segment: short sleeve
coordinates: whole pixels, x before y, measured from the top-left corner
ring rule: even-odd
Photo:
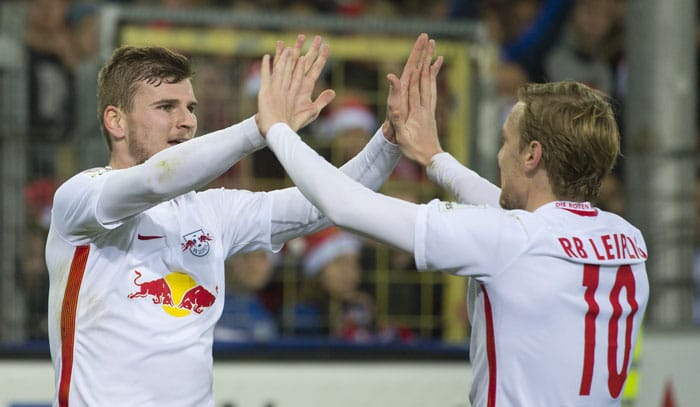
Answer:
[[[235,190],[220,188],[204,190],[198,193],[199,198],[205,200],[211,207],[211,214],[221,225],[222,234],[227,252],[227,256],[237,253],[258,250],[272,251],[274,249],[279,250],[279,247],[273,247],[271,241],[271,224],[272,200],[268,192],[254,192],[243,190]]]
[[[467,205],[435,200],[420,207],[415,228],[415,261],[419,270],[428,270],[443,271],[462,276],[474,276],[484,280],[497,275],[526,248],[527,240],[525,230],[517,218],[507,211],[483,205]]]

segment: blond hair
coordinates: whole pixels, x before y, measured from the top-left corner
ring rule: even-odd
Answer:
[[[593,201],[597,199],[603,178],[611,171],[620,152],[620,138],[617,123],[608,96],[581,83],[572,81],[563,81],[550,83],[536,84],[532,83],[521,86],[518,92],[518,99],[525,104],[519,125],[521,137],[520,148],[524,148],[532,141],[538,141],[542,146],[543,155],[542,160],[549,177],[551,188],[557,198],[576,201]]]

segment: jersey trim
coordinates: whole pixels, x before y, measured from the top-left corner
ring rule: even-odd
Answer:
[[[72,372],[75,332],[76,313],[79,293],[81,284],[85,270],[90,249],[90,245],[85,245],[76,247],[71,265],[66,288],[64,294],[61,315],[61,372],[58,397],[58,403],[60,407],[67,407],[68,405],[71,376]]]
[[[496,381],[497,375],[494,329],[492,310],[489,298],[486,290],[482,283],[481,287],[483,292],[486,329],[486,348],[489,371],[489,379],[487,403],[487,407],[496,407],[496,399],[497,385]]]
[[[581,210],[566,208],[561,208],[569,212],[580,216],[587,217],[595,217],[598,215],[598,211],[594,209],[595,210]]]

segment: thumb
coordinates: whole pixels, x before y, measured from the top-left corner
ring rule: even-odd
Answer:
[[[314,106],[319,113],[329,104],[333,101],[336,95],[335,91],[331,89],[327,89],[322,91],[317,98],[313,103]]]

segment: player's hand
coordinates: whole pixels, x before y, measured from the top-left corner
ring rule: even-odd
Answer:
[[[435,41],[428,39],[427,34],[421,34],[417,40],[407,63],[408,71],[404,68],[401,79],[392,74],[387,76],[390,88],[388,100],[387,113],[402,152],[407,157],[426,167],[434,155],[443,151],[439,141],[435,115],[437,103],[437,77],[444,59],[440,56],[431,64],[435,48]]]
[[[304,42],[304,36],[299,34],[295,47],[284,47],[283,42],[278,41],[274,59],[274,63],[270,67],[270,55],[264,55],[261,68],[261,84],[258,96],[258,104],[259,112],[256,118],[261,133],[265,135],[271,126],[278,122],[283,122],[289,125],[295,131],[305,126],[317,118],[323,108],[329,104],[335,96],[335,92],[331,90],[325,90],[313,101],[312,94],[315,84],[325,65],[328,55],[328,46],[323,44],[320,36],[315,37],[308,52],[303,56],[299,56]]]
[[[404,66],[400,78],[401,87],[392,88],[391,78],[396,76],[389,73],[390,84],[390,90],[387,99],[387,115],[382,127],[383,133],[387,140],[396,143],[397,141],[395,131],[390,119],[390,115],[393,110],[400,109],[399,113],[401,120],[405,120],[408,114],[408,102],[405,94],[408,88],[410,78],[414,75],[419,75],[424,58],[424,55],[428,41],[428,34],[422,33],[418,37]]]
[[[292,117],[293,121],[290,126],[293,130],[297,131],[315,120],[323,109],[335,99],[335,92],[330,89],[326,89],[320,93],[316,100],[312,100],[312,94],[316,84],[326,64],[329,52],[329,45],[323,44],[321,36],[315,36],[308,51],[303,58],[303,65],[298,68],[303,68],[303,73],[300,77],[301,82],[294,103],[294,108]],[[304,41],[304,37],[300,35],[297,40],[297,46],[300,51]]]

